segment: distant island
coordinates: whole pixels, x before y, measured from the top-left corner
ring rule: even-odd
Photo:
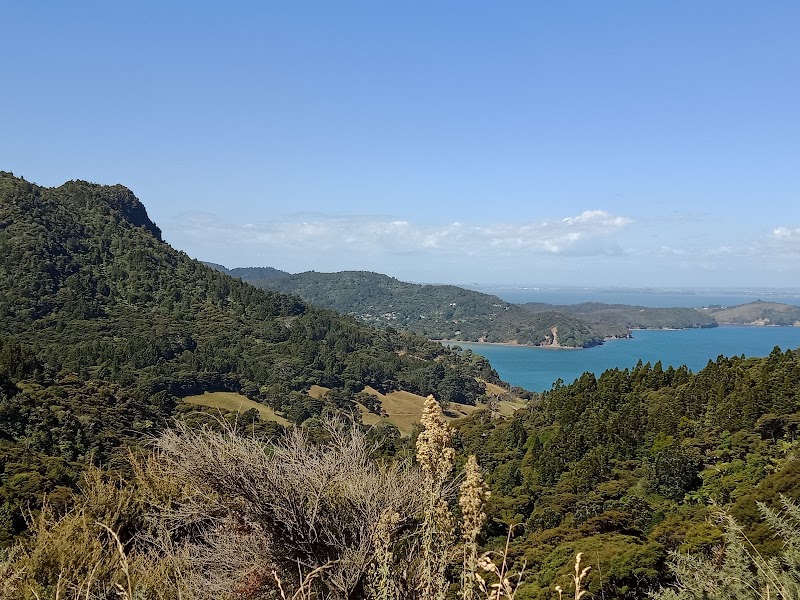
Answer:
[[[403,282],[387,275],[363,271],[347,271],[335,273],[306,272],[293,274],[270,267],[227,268],[213,263],[205,264],[261,288],[296,295],[304,301],[351,316],[364,323],[379,327],[414,332],[430,339],[479,343],[503,343],[558,348],[588,348],[602,344],[605,339],[631,337],[631,331],[638,329],[679,329],[716,327],[720,325],[800,326],[800,307],[780,303],[759,301],[732,307],[714,306],[692,308],[680,307],[658,308],[632,305],[591,302],[576,304],[510,303],[496,296],[451,285],[426,285]]]
[[[713,306],[699,309],[706,312],[720,325],[786,326],[800,326],[800,307],[781,303],[758,301],[726,308],[719,306]]]

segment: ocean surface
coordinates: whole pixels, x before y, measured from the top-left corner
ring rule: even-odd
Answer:
[[[663,367],[686,365],[695,373],[720,355],[767,356],[776,345],[783,350],[800,347],[800,327],[786,327],[724,326],[709,329],[663,330],[634,330],[632,339],[615,339],[607,341],[601,346],[585,349],[552,349],[532,347],[458,343],[463,348],[468,348],[487,358],[503,380],[531,391],[543,391],[551,388],[553,383],[560,378],[566,383],[571,383],[586,371],[598,375],[608,368],[633,368],[639,359],[652,364],[661,359]]]

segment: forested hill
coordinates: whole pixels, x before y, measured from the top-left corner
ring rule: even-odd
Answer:
[[[528,303],[520,305],[527,310],[534,312],[550,312],[554,310],[567,314],[600,328],[613,327],[621,327],[631,329],[651,329],[668,328],[673,329],[714,327],[718,325],[800,326],[800,307],[782,303],[759,301],[729,307],[713,306],[692,308],[680,307],[671,307],[659,308],[640,306],[591,302],[568,305],[556,305],[541,303]]]
[[[184,408],[179,398],[209,390],[241,392],[251,399],[269,405],[295,423],[320,414],[327,407],[358,413],[352,399],[367,385],[382,391],[400,389],[470,404],[484,391],[480,379],[498,383],[497,375],[483,358],[468,354],[463,357],[421,337],[370,328],[328,310],[311,307],[294,296],[258,289],[200,263],[166,244],[140,202],[127,188],[72,181],[56,188],[43,188],[4,172],[0,174],[0,539],[21,527],[21,510],[29,503],[36,506],[41,492],[72,484],[81,465],[92,459],[104,463],[114,457],[114,447],[154,432]],[[307,392],[314,383],[332,389],[324,399],[310,397]]]
[[[222,265],[204,261],[204,264],[218,270],[243,280],[258,287],[266,287],[260,283],[290,277],[291,273],[270,267],[254,267],[236,268],[231,270]]]
[[[358,271],[331,273],[308,272],[291,275],[278,271],[247,268],[227,270],[230,274],[263,288],[296,294],[308,302],[350,315],[366,323],[411,331],[433,339],[448,339],[465,341],[505,342],[514,341],[521,344],[558,345],[573,347],[586,347],[601,344],[604,337],[628,334],[626,327],[593,325],[558,310],[529,311],[494,296],[450,285],[424,285],[408,283],[377,273]]]
[[[492,481],[491,533],[499,544],[508,523],[524,523],[510,548],[513,564],[526,564],[530,574],[520,589],[521,598],[551,599],[553,586],[575,552],[583,552],[593,567],[588,586],[592,598],[645,598],[650,591],[671,580],[666,564],[670,552],[710,552],[723,541],[722,532],[711,519],[715,504],[729,510],[761,553],[770,558],[783,549],[783,544],[763,521],[756,502],[762,502],[779,511],[781,494],[796,500],[800,495],[800,351],[776,349],[767,358],[720,357],[694,375],[684,367],[676,369],[643,363],[630,370],[606,370],[599,378],[587,373],[569,386],[559,382],[538,400],[506,422],[493,422],[476,414],[460,425],[457,446],[476,455]]]
[[[706,310],[716,322],[721,324],[771,325],[776,326],[800,326],[800,307],[781,303],[758,301],[731,307],[710,307]]]
[[[1,333],[13,337],[47,364],[152,390],[205,386],[204,373],[223,373],[238,387],[302,392],[313,384],[339,389],[366,384],[389,389],[399,386],[422,392],[437,391],[415,381],[412,373],[434,358],[465,369],[457,355],[419,337],[377,331],[323,309],[312,307],[293,296],[259,289],[210,268],[161,241],[159,229],[148,219],[145,209],[127,188],[74,181],[53,189],[41,188],[6,173],[0,177],[0,282],[3,292],[0,302]],[[497,381],[482,365],[480,375]]]
[[[706,311],[681,307],[651,307],[593,302],[588,302],[570,305],[554,305],[543,303],[527,303],[519,306],[534,313],[556,310],[575,317],[595,326],[603,328],[615,327],[625,329],[675,329],[716,327],[717,321]]]
[[[534,302],[521,304],[508,303],[496,296],[449,285],[424,285],[402,282],[392,277],[372,272],[352,271],[333,273],[308,272],[293,274],[269,267],[227,268],[207,262],[213,267],[261,288],[296,294],[308,302],[350,315],[363,322],[416,332],[433,339],[450,339],[463,341],[514,342],[525,344],[589,347],[602,343],[604,338],[629,336],[631,329],[670,329],[705,328],[731,324],[797,326],[800,322],[800,307],[779,303],[759,301],[732,307],[653,307],[595,302],[561,305]]]

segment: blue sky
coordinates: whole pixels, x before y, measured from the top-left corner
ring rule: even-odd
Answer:
[[[234,266],[272,266],[290,271],[367,269],[418,282],[647,286],[739,286],[798,287],[800,279],[800,3],[796,2],[461,2],[16,2],[4,7],[0,51],[4,57],[0,105],[0,168],[47,186],[73,179],[125,184],[138,195],[171,244],[197,258]]]

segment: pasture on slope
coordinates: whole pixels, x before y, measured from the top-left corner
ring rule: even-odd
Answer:
[[[362,412],[362,421],[368,426],[386,420],[396,426],[403,435],[410,435],[415,423],[419,424],[425,400],[423,396],[404,391],[395,391],[388,394],[383,394],[368,385],[363,391],[379,399],[383,410],[389,416],[383,417],[369,411],[362,405],[358,405]],[[445,415],[448,420],[453,420],[467,416],[482,408],[486,408],[484,404],[475,406],[451,403]],[[502,400],[499,404],[499,414],[503,416],[510,416],[514,411],[525,407],[525,403],[517,398],[513,400]],[[499,390],[505,393],[498,385]]]
[[[375,414],[362,404],[357,403],[362,415],[362,422],[366,425],[373,425],[386,420],[397,427],[403,436],[410,435],[415,424],[420,422],[425,397],[408,391],[394,391],[384,395],[372,387],[368,386],[362,391],[379,399],[385,416]],[[284,426],[291,426],[290,422],[270,407],[252,400],[241,394],[229,392],[206,392],[202,394],[190,396],[183,399],[187,403],[220,409],[226,411],[243,413],[248,410],[255,409],[263,420],[276,422]],[[484,381],[487,393],[498,398],[503,398],[498,405],[498,414],[504,417],[510,416],[517,410],[526,407],[524,400],[509,397],[509,393],[500,386]],[[451,403],[445,416],[450,421],[467,416],[486,406],[481,404],[477,406]],[[313,384],[307,394],[313,398],[319,399],[325,396],[329,388]]]
[[[273,421],[285,426],[289,426],[290,422],[286,419],[278,414],[270,407],[252,400],[241,394],[229,392],[205,392],[205,393],[184,398],[186,403],[221,409],[227,411],[243,413],[251,409],[257,410],[261,419],[268,421]]]

